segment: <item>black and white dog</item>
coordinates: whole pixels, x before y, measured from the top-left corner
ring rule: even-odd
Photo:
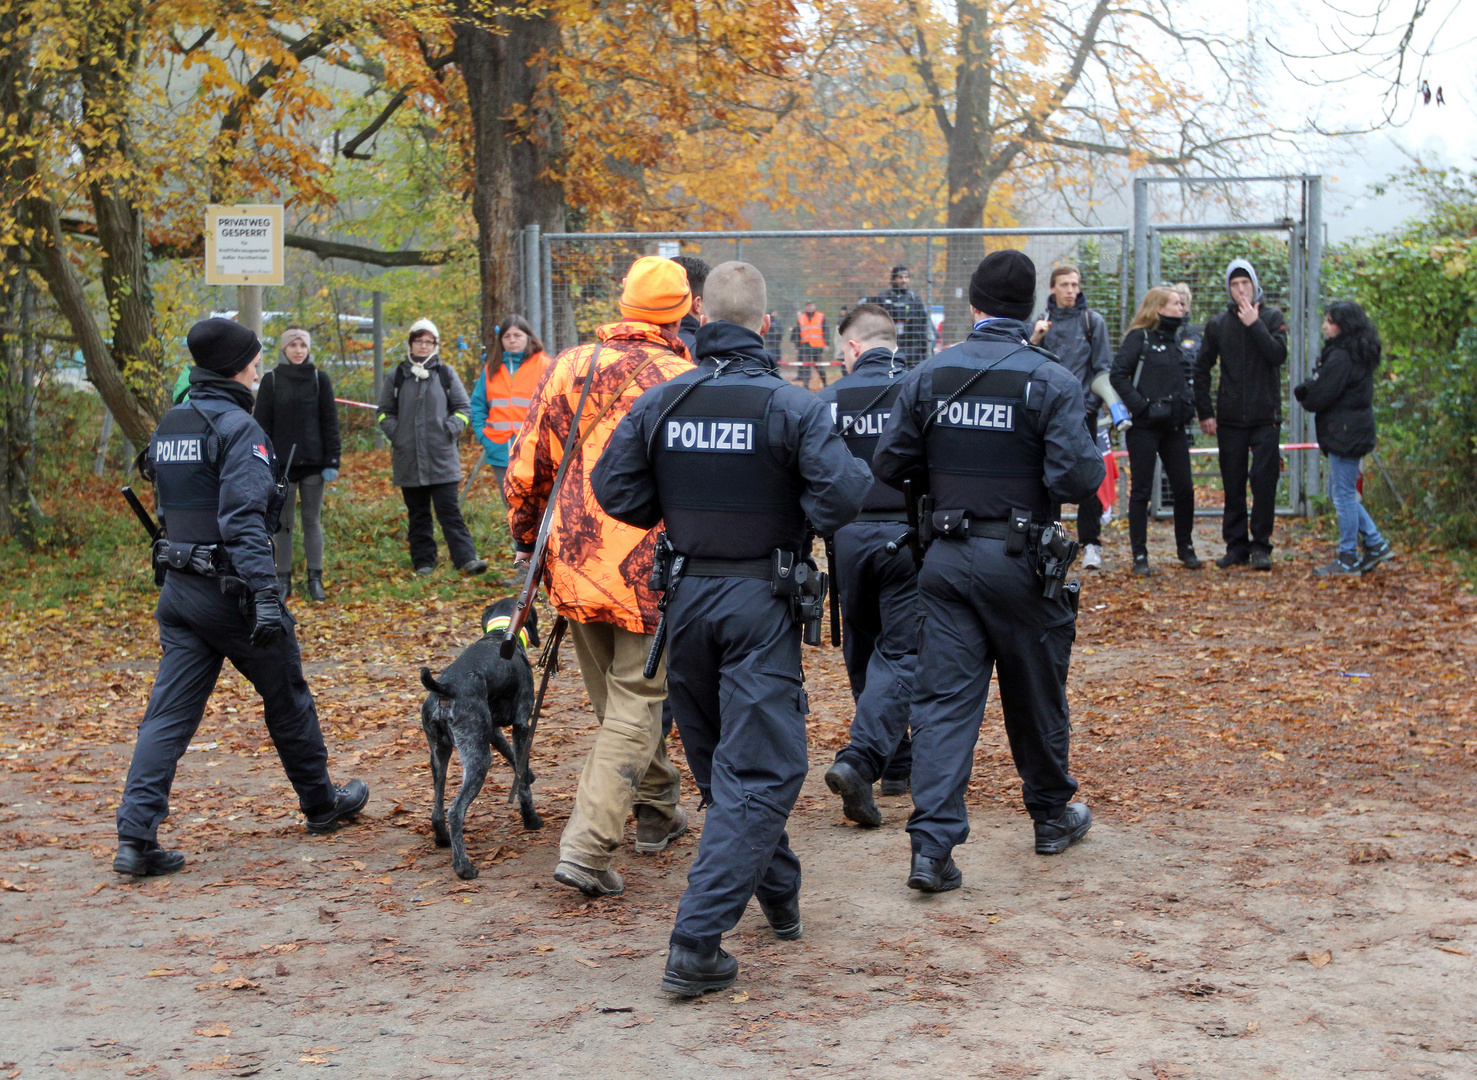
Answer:
[[[431,821],[437,846],[452,846],[454,872],[463,879],[474,879],[479,872],[466,855],[463,834],[466,811],[483,786],[492,758],[490,747],[495,747],[514,769],[513,789],[517,796],[525,829],[540,829],[544,822],[535,810],[530,787],[535,777],[528,768],[518,776],[518,763],[528,761],[531,716],[535,697],[532,669],[525,649],[539,646],[536,611],[531,610],[511,659],[504,660],[498,651],[512,620],[516,599],[508,597],[489,605],[481,618],[485,636],[470,646],[437,678],[427,666],[420,669],[421,682],[429,692],[422,705],[422,723],[428,741],[434,788],[434,807]],[[445,809],[444,794],[452,748],[459,754],[463,770],[462,783],[448,815]],[[501,729],[512,728],[512,746]]]

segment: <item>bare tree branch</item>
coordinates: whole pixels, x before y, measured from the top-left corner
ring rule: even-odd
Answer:
[[[284,237],[284,246],[309,252],[324,260],[331,259],[346,259],[383,267],[438,266],[450,260],[456,252],[449,250],[418,250],[384,251],[357,245],[288,233]]]

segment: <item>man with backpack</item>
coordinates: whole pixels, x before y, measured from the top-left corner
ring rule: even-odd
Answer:
[[[1112,359],[1106,322],[1102,315],[1089,307],[1082,289],[1080,269],[1071,265],[1057,265],[1050,274],[1047,311],[1035,322],[1030,341],[1052,353],[1060,364],[1079,378],[1085,401],[1085,421],[1091,438],[1096,442],[1099,412],[1103,401],[1090,389],[1094,380],[1110,371]],[[1100,569],[1102,565],[1101,530],[1103,506],[1095,490],[1078,508],[1077,528],[1082,549],[1084,569]]]

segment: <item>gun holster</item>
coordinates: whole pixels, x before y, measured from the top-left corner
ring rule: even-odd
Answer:
[[[664,530],[657,533],[653,555],[652,569],[648,583],[653,592],[665,592],[671,583],[671,576],[674,550]]]
[[[777,549],[772,554],[771,591],[774,596],[789,599],[792,615],[802,626],[802,640],[809,645],[819,645],[821,641],[821,627],[824,611],[824,602],[828,589],[829,575],[819,572],[812,559],[799,557],[795,552]]]

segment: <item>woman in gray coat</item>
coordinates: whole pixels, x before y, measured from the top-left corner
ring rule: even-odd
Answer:
[[[385,381],[378,406],[378,424],[392,445],[392,482],[401,488],[408,515],[408,542],[415,573],[427,576],[434,571],[438,556],[433,528],[432,511],[439,522],[453,564],[466,575],[485,572],[487,563],[477,557],[475,545],[461,514],[458,497],[462,471],[457,441],[469,422],[469,398],[455,370],[439,361],[439,331],[429,319],[418,320],[411,326],[408,337],[408,355]]]

